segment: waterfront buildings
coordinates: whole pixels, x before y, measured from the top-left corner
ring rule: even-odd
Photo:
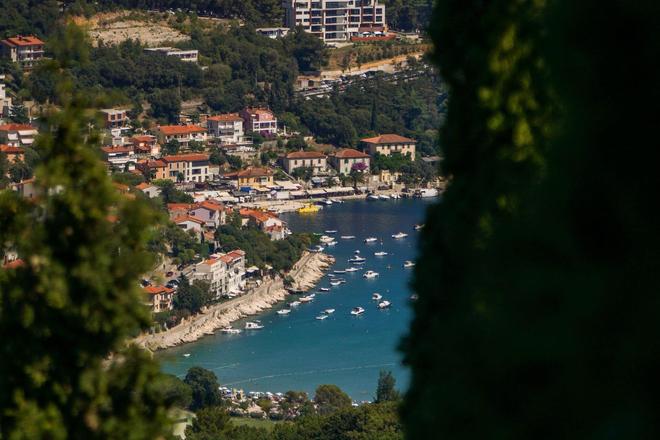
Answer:
[[[357,37],[369,33],[386,31],[385,5],[375,0],[284,0],[283,4],[285,11],[285,23],[290,29],[300,25],[304,30],[317,36],[327,43],[335,43],[348,41],[352,37]]]
[[[245,125],[245,129],[248,133],[259,134],[266,137],[275,135],[277,132],[277,120],[272,111],[262,108],[246,108],[240,112],[240,115],[244,121]]]
[[[242,117],[237,113],[230,113],[207,117],[206,121],[207,125],[207,130],[209,137],[216,138],[223,144],[237,144],[244,141],[244,122]]]
[[[244,208],[239,210],[239,214],[241,217],[243,226],[250,224],[258,228],[270,236],[271,240],[280,240],[285,238],[287,233],[286,223],[275,214],[271,212]]]
[[[197,264],[191,278],[193,280],[204,280],[210,283],[210,291],[218,298],[224,295],[235,294],[239,293],[245,286],[245,252],[239,249],[236,249],[225,254],[220,253],[209,256],[209,258]]]
[[[394,152],[398,152],[403,156],[409,155],[411,160],[415,160],[416,141],[396,134],[385,134],[374,137],[361,139],[361,147],[373,157],[376,153],[387,156]]]
[[[337,151],[332,155],[329,158],[331,164],[337,171],[340,175],[349,175],[353,169],[363,172],[368,171],[370,167],[370,156],[363,152],[347,148],[345,149],[341,149]]]
[[[153,53],[157,53],[165,56],[169,56],[177,58],[182,61],[186,62],[190,62],[197,63],[199,54],[198,50],[182,50],[177,48],[167,47],[157,47],[155,48],[145,48],[144,51]]]
[[[184,154],[165,156],[162,159],[166,166],[166,178],[176,182],[203,182],[208,180],[212,177],[209,171],[209,154],[194,153],[192,154]]]
[[[34,35],[27,36],[17,35],[0,41],[0,47],[3,57],[19,65],[24,70],[31,70],[37,62],[43,58],[44,54],[44,47],[45,43]]]
[[[235,185],[239,188],[245,188],[247,187],[255,189],[271,185],[273,185],[273,172],[270,168],[260,167],[249,167],[240,171],[225,174],[225,177],[235,180]]]
[[[148,286],[143,288],[147,298],[147,304],[151,309],[152,312],[157,313],[165,311],[172,310],[173,304],[174,290],[164,286]]]
[[[314,175],[325,172],[327,168],[327,159],[325,154],[319,152],[309,151],[298,151],[289,153],[284,157],[283,162],[284,169],[289,173],[292,173],[295,169],[302,168],[311,168]]]
[[[166,143],[175,140],[179,142],[181,148],[188,148],[190,141],[205,142],[207,139],[207,134],[205,129],[196,125],[165,125],[157,127],[156,132],[158,136],[162,139],[163,143]]]
[[[0,125],[0,144],[5,144],[11,146],[29,147],[33,145],[35,139],[38,134],[38,130],[30,124],[17,124],[12,123]]]

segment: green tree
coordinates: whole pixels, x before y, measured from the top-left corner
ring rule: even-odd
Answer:
[[[162,118],[171,123],[177,122],[179,120],[179,116],[181,109],[181,98],[179,94],[176,90],[169,89],[165,90],[158,90],[149,96],[149,102],[151,106],[151,113],[156,118]]]
[[[395,387],[396,381],[391,371],[381,371],[379,375],[376,394],[375,402],[379,403],[391,401],[398,401],[400,397],[399,393]]]
[[[22,104],[16,104],[11,107],[9,118],[12,122],[19,124],[26,124],[30,122],[27,111],[26,107]]]
[[[200,409],[197,413],[192,425],[186,429],[186,439],[195,440],[230,439],[236,438],[227,434],[232,427],[231,419],[224,408],[213,406]]]
[[[182,275],[179,279],[179,286],[176,294],[174,298],[174,306],[175,310],[186,310],[193,314],[198,313],[202,307],[209,303],[212,299],[212,295],[209,291],[209,284],[200,280],[197,280],[191,284],[186,276]]]
[[[165,204],[172,203],[192,203],[195,201],[191,195],[177,189],[174,183],[170,180],[160,179],[152,182],[159,187],[161,191],[160,196]]]
[[[306,71],[319,70],[327,63],[328,55],[328,51],[322,40],[307,32],[301,27],[297,27],[286,36],[283,40],[284,45],[287,50],[296,60],[301,71]]]
[[[338,411],[344,408],[350,408],[352,403],[350,397],[338,387],[335,385],[319,385],[315,392],[314,402],[317,406],[319,414],[326,415]]]
[[[163,146],[163,154],[166,155],[175,155],[179,153],[180,149],[180,143],[178,140],[174,139],[170,139],[170,140],[166,142]]]
[[[196,411],[203,408],[221,405],[222,401],[219,389],[219,385],[217,377],[212,371],[199,367],[191,367],[187,373],[184,382],[192,388],[192,403],[189,409]]]
[[[174,406],[180,408],[188,408],[192,402],[192,388],[176,376],[167,374],[162,374],[153,385],[162,391],[164,402],[171,406]]]

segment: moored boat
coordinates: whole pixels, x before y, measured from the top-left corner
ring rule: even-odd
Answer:
[[[404,262],[403,267],[406,268],[410,268],[415,266],[415,263],[409,260],[408,260]]]
[[[380,275],[378,274],[380,273],[373,271],[370,270],[366,272],[363,275],[364,278],[374,278]]]
[[[258,321],[250,321],[245,323],[245,329],[248,330],[257,330],[262,329],[265,327]]]
[[[376,242],[378,239],[375,237],[369,237],[364,240],[365,243],[369,243]]]
[[[404,238],[408,236],[408,234],[401,232],[395,234],[394,235],[393,233],[392,238],[396,239],[400,239]]]
[[[337,230],[325,230],[324,232],[327,234],[336,234],[337,232]]]
[[[355,255],[355,256],[349,259],[348,261],[351,262],[362,262],[366,261],[366,258]]]
[[[323,315],[319,315],[314,318],[317,320],[323,320],[328,318],[328,315],[322,314]]]
[[[387,252],[383,251],[379,251],[374,253],[375,256],[387,256],[388,254]]]
[[[330,289],[326,287],[323,287],[318,290],[321,292],[329,292],[330,290]]]
[[[325,309],[323,312],[326,314],[331,314],[335,312],[335,309],[333,308],[328,308],[330,309]]]
[[[385,194],[381,194],[380,196],[379,194],[379,199],[382,200],[390,200],[390,196]]]
[[[350,313],[355,316],[360,315],[364,313],[364,309],[361,307],[356,307],[352,309]]]
[[[282,310],[278,310],[276,313],[280,315],[287,315],[292,312],[291,311],[290,309],[280,309]]]
[[[343,235],[341,236],[340,237],[340,238],[346,240],[355,239],[355,236],[353,235]]]
[[[384,309],[390,307],[391,303],[389,301],[385,300],[383,301],[378,303],[378,308],[380,309]]]
[[[238,334],[242,332],[242,330],[240,329],[233,328],[230,326],[228,326],[221,329],[221,332],[227,334]]]
[[[300,301],[294,301],[288,304],[288,305],[290,308],[299,306],[301,304]]]
[[[339,286],[341,283],[342,285],[341,281],[332,281],[330,282],[331,286]]]
[[[302,207],[298,209],[298,213],[315,213],[319,211],[321,209],[320,206],[316,205],[309,203],[311,204],[307,204]]]
[[[354,272],[359,271],[359,269],[355,267],[350,267],[346,269],[345,272]]]
[[[381,295],[378,293],[373,293],[372,296],[372,300],[379,301],[382,299],[382,295]]]

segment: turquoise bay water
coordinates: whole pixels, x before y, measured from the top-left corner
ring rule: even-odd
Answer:
[[[401,364],[402,355],[396,350],[401,338],[406,332],[411,316],[409,304],[410,290],[408,286],[411,269],[403,269],[403,263],[416,257],[418,232],[414,231],[413,225],[423,222],[425,211],[431,201],[406,199],[386,201],[352,201],[326,207],[317,214],[283,214],[293,232],[322,232],[326,230],[337,230],[337,245],[327,250],[337,258],[333,269],[345,269],[351,265],[347,261],[358,249],[367,260],[360,272],[340,274],[348,282],[336,287],[330,286],[327,276],[316,287],[332,287],[331,292],[323,293],[314,288],[316,296],[313,302],[301,305],[288,315],[280,316],[275,311],[284,307],[284,303],[259,317],[266,328],[256,331],[244,331],[238,335],[214,334],[193,343],[157,353],[164,371],[183,377],[190,366],[200,366],[214,371],[222,385],[252,391],[284,392],[288,390],[303,390],[311,395],[319,384],[336,384],[357,401],[370,400],[374,397],[379,370],[384,369],[393,371],[399,389],[406,389],[409,373]],[[393,304],[389,310],[378,310],[371,296],[376,291]],[[337,309],[333,315],[321,321],[314,318],[327,308]],[[380,276],[374,279],[362,278],[364,269],[379,272]],[[366,313],[357,317],[350,315],[350,309],[357,306],[363,307]],[[400,231],[410,234],[406,239],[395,240],[390,236]],[[378,237],[379,242],[365,245],[363,239],[370,236]],[[339,235],[356,235],[355,240],[341,240]],[[383,250],[390,255],[376,258],[374,252]],[[243,328],[245,320],[233,324],[238,328]],[[291,295],[287,302],[297,299]]]

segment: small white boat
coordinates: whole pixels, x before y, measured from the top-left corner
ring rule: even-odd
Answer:
[[[422,189],[418,189],[414,192],[413,197],[418,198],[436,197],[439,193],[437,189],[433,188],[424,188]]]
[[[347,282],[345,279],[341,279],[337,280],[340,284],[343,284]]]
[[[333,273],[338,274],[342,274],[346,273],[346,270],[334,270]]]
[[[319,315],[314,318],[317,320],[323,320],[328,318],[328,315],[322,314],[324,315]]]
[[[397,199],[397,200],[401,198],[400,194],[395,193],[389,196],[393,199]]]
[[[229,326],[221,329],[221,332],[227,334],[238,334],[242,332],[242,330],[240,329],[236,329]]]
[[[381,309],[385,309],[389,307],[390,307],[391,303],[389,301],[385,300],[383,301],[378,303],[378,308]]]
[[[416,224],[414,227],[415,230],[418,231],[422,229],[423,229],[424,225],[422,224]]]
[[[410,300],[412,301],[416,301],[418,299],[418,295],[417,294],[413,294],[410,296]]]
[[[380,275],[379,274],[379,273],[370,270],[366,272],[363,275],[364,278],[374,278]]]
[[[341,204],[345,202],[344,201],[340,199],[330,199],[333,203],[337,204]]]
[[[333,278],[337,276],[333,273],[329,273],[326,275],[330,278]]]
[[[320,243],[321,242],[324,243],[328,243],[336,240],[332,237],[324,235],[319,238]]]
[[[297,307],[301,304],[300,301],[294,301],[290,303],[287,305],[290,307]]]
[[[382,200],[389,200],[390,198],[391,197],[385,194],[381,194],[383,195],[379,195],[379,199]]]
[[[282,309],[277,311],[277,314],[282,315],[287,315],[292,312],[291,311],[290,309]]]
[[[329,292],[330,290],[330,289],[326,287],[323,287],[318,290],[321,292]]]
[[[335,230],[325,230],[325,232],[324,230],[325,234],[335,234],[339,231]]]
[[[355,236],[351,235],[346,235],[344,236],[340,236],[340,238],[346,240],[355,239]]]
[[[350,267],[346,269],[345,272],[354,272],[359,271],[359,269],[355,267]]]
[[[408,260],[404,262],[403,267],[406,268],[410,268],[415,266],[415,263],[409,260]]]
[[[334,203],[330,200],[328,199],[324,199],[319,202],[322,204],[327,205],[331,205]]]
[[[326,314],[331,314],[335,312],[335,309],[333,308],[328,308],[330,309],[325,309],[323,312]]]
[[[364,309],[361,307],[356,307],[352,309],[350,313],[355,316],[360,315],[364,313]]]
[[[303,303],[307,303],[312,301],[313,299],[313,297],[308,296],[304,296],[300,298],[300,302]]]
[[[378,293],[374,293],[372,296],[372,300],[379,301],[382,299],[382,295],[381,295]]]
[[[265,327],[258,321],[253,321],[249,322],[246,322],[245,327],[246,330],[257,330],[262,329]]]
[[[190,353],[186,353],[182,355],[187,358],[188,356],[189,358],[191,354]]]
[[[376,242],[378,239],[375,237],[369,237],[364,240],[365,243],[369,243]]]
[[[338,242],[333,240],[333,241],[327,243],[327,246],[335,246]]]
[[[342,285],[341,281],[332,281],[329,283],[333,286],[339,286],[341,283]]]
[[[362,262],[366,261],[366,258],[362,257],[356,255],[348,260],[350,262]]]
[[[356,250],[355,249],[354,254],[360,254],[360,250]]]
[[[402,232],[398,232],[400,233],[394,234],[393,233],[392,238],[396,239],[400,239],[404,238],[408,236],[408,234]]]
[[[375,194],[370,194],[365,198],[368,200],[375,201],[380,200],[379,196]]]
[[[387,256],[388,254],[388,253],[383,251],[379,251],[374,253],[375,256]]]

